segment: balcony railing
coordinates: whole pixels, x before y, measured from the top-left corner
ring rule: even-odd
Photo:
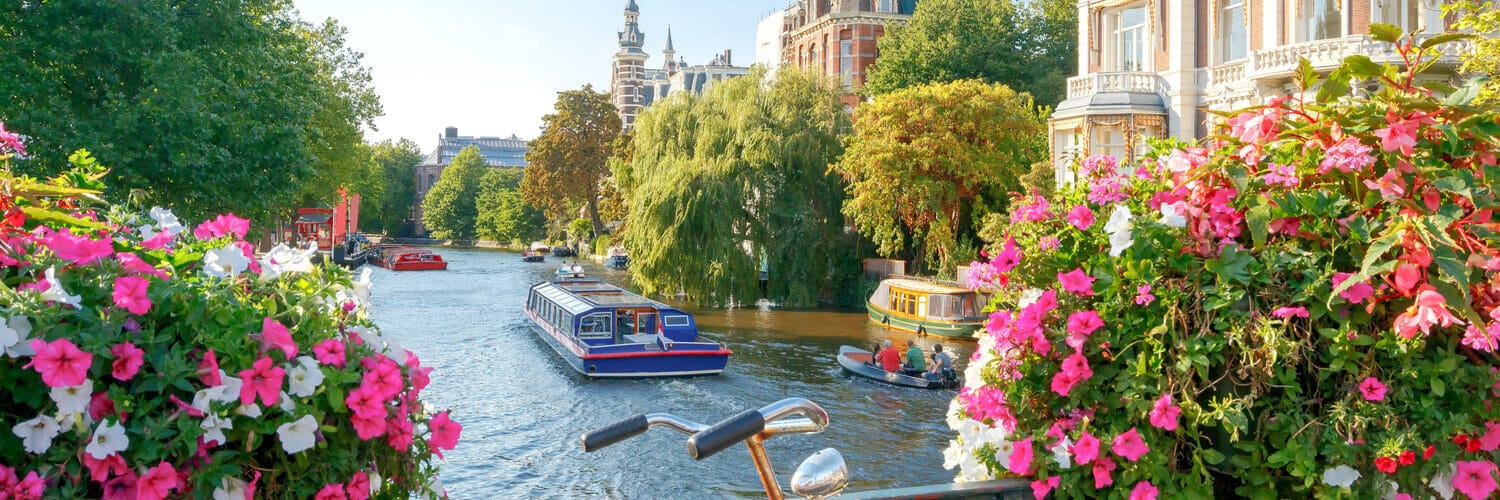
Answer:
[[[1102,72],[1069,78],[1067,82],[1067,98],[1071,99],[1099,93],[1114,92],[1125,92],[1148,93],[1165,95],[1165,89],[1163,79],[1155,72]]]
[[[1403,63],[1402,58],[1393,44],[1374,40],[1366,36],[1352,36],[1299,43],[1253,52],[1245,64],[1244,75],[1255,79],[1290,76],[1298,69],[1301,59],[1307,59],[1316,70],[1329,70],[1341,64],[1344,58],[1353,55],[1364,55],[1376,63]],[[1466,40],[1442,44],[1436,47],[1436,52],[1426,57],[1437,57],[1439,64],[1457,65],[1462,54],[1473,50],[1472,44]],[[1215,83],[1232,81],[1210,78]],[[1425,38],[1419,36],[1418,43]]]

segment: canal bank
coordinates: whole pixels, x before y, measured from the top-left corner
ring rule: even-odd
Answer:
[[[449,271],[397,273],[378,268],[373,270],[372,314],[379,325],[438,371],[425,395],[435,407],[450,408],[465,424],[465,439],[443,464],[442,479],[455,498],[514,497],[644,497],[763,496],[758,478],[743,446],[698,462],[686,457],[685,436],[660,429],[598,452],[583,454],[577,441],[580,433],[635,413],[666,412],[709,423],[785,397],[804,396],[826,407],[832,424],[820,435],[778,437],[768,442],[768,450],[784,485],[800,460],[824,447],[837,447],[849,461],[852,491],[951,482],[952,473],[942,469],[942,451],[951,435],[942,418],[954,391],[926,391],[888,386],[841,373],[834,358],[838,345],[868,346],[881,339],[901,340],[912,336],[872,325],[862,311],[690,310],[708,336],[735,351],[727,370],[719,377],[657,380],[587,380],[573,372],[533,333],[521,308],[528,286],[549,277],[562,260],[549,257],[546,263],[524,264],[515,252],[449,247],[440,251],[450,263]],[[588,275],[629,286],[627,274],[584,262]],[[973,346],[943,342],[959,349],[957,358],[965,360]],[[918,340],[928,349],[935,338]]]

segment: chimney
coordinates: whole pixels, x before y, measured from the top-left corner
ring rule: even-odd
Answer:
[[[730,49],[725,49],[723,53],[723,61],[726,66],[732,66],[731,51]]]
[[[454,139],[458,137],[458,128],[451,126],[445,128],[444,137],[448,139]]]

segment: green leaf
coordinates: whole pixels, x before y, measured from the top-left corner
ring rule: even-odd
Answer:
[[[1210,449],[1205,449],[1201,450],[1201,458],[1209,464],[1216,465],[1224,461],[1225,455],[1217,451]]]
[[[1385,68],[1381,65],[1374,62],[1368,57],[1363,55],[1349,55],[1343,61],[1343,65],[1348,68],[1353,76],[1364,78],[1371,78],[1378,77],[1384,74]]]
[[[1405,229],[1397,229],[1386,233],[1371,243],[1364,256],[1361,267],[1361,274],[1369,275],[1369,271],[1374,264],[1386,254],[1400,239]]]
[[[1450,106],[1465,106],[1471,103],[1479,94],[1482,88],[1490,79],[1482,75],[1471,78],[1467,81],[1457,90],[1444,99],[1443,104]]]
[[[1432,391],[1435,395],[1440,397],[1444,395],[1446,390],[1446,385],[1441,379],[1437,378],[1433,378],[1430,383],[1430,387]]]
[[[1350,69],[1346,66],[1342,66],[1332,71],[1319,88],[1316,97],[1316,101],[1322,103],[1329,102],[1341,97],[1348,95],[1350,88],[1349,81],[1352,77]]]
[[[1268,237],[1269,231],[1269,225],[1271,221],[1270,206],[1261,202],[1246,212],[1247,223],[1251,232],[1255,247],[1260,248],[1264,246]]]
[[[1304,90],[1308,90],[1313,88],[1319,83],[1319,76],[1317,72],[1306,58],[1299,59],[1298,70],[1294,74],[1297,78],[1300,88]]]
[[[1398,27],[1393,25],[1381,23],[1372,23],[1369,28],[1369,33],[1373,39],[1391,43],[1397,43],[1402,35],[1402,30]]]
[[[89,220],[78,218],[68,214],[52,210],[31,206],[22,206],[21,209],[29,221],[93,229],[105,229],[108,227],[101,223]]]
[[[1461,40],[1476,38],[1475,35],[1467,33],[1444,33],[1432,37],[1424,41],[1420,44],[1420,48],[1427,49],[1440,44]]]
[[[1473,198],[1472,189],[1474,180],[1472,171],[1463,169],[1453,169],[1453,174],[1446,177],[1439,178],[1433,182],[1433,186],[1441,190],[1447,191],[1468,198]]]

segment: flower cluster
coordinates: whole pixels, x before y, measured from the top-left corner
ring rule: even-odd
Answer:
[[[370,324],[365,308],[369,298],[369,271],[355,281],[345,270],[313,266],[312,250],[280,246],[258,258],[246,238],[252,228],[247,220],[227,214],[189,228],[168,209],[113,206],[98,200],[104,169],[80,167],[46,184],[0,172],[10,190],[0,205],[29,207],[22,217],[0,227],[0,279],[14,287],[0,287],[0,380],[12,396],[0,408],[0,498],[241,498],[276,497],[364,499],[380,491],[402,497],[443,494],[430,458],[456,446],[461,427],[444,412],[433,415],[419,398],[433,370]],[[0,127],[0,146],[19,152],[19,143],[11,145]]]
[[[984,235],[989,247],[1013,257],[975,265],[994,292],[992,311],[948,416],[957,435],[944,456],[961,481],[1025,477],[1036,494],[1154,498],[1163,491],[1190,497],[1453,497],[1487,498],[1496,492],[1500,443],[1500,357],[1500,196],[1494,188],[1500,178],[1500,109],[1466,102],[1462,90],[1447,98],[1413,82],[1432,50],[1401,41],[1397,49],[1415,70],[1350,62],[1322,85],[1303,79],[1309,91],[1230,116],[1220,133],[1197,144],[1157,140],[1145,159],[1089,157],[1079,165],[1078,181],[1060,188],[1055,197],[1020,199],[1013,214],[990,221]],[[1359,97],[1346,95],[1351,76],[1384,83],[1384,88]]]

